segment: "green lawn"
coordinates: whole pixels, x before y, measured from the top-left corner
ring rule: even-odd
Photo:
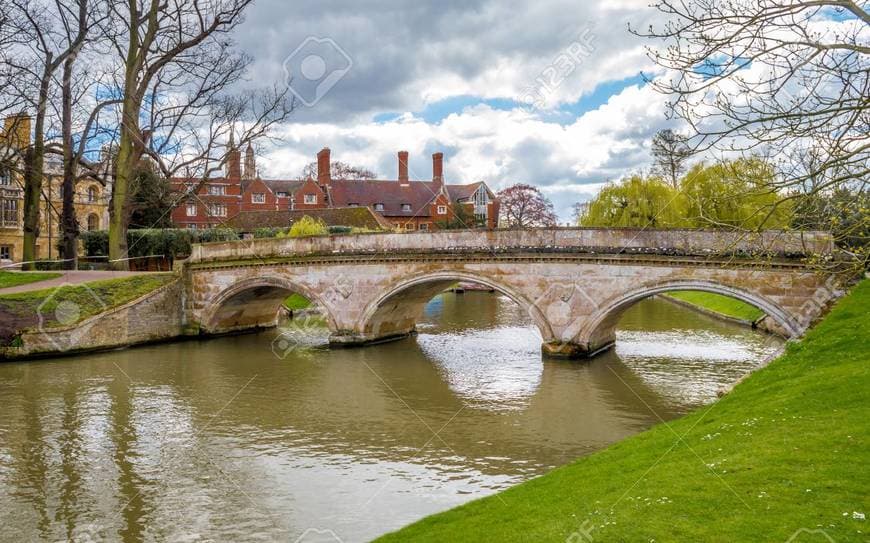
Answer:
[[[41,281],[56,278],[61,276],[61,273],[48,272],[18,272],[0,271],[0,288],[10,287]]]
[[[870,513],[870,318],[870,281],[864,281],[800,342],[789,344],[785,354],[741,383],[719,401],[671,423],[666,423],[509,490],[424,519],[386,537],[382,541],[569,541],[573,542],[650,541],[765,541],[824,542],[868,541],[870,523],[859,518]]]
[[[296,293],[294,293],[284,300],[283,304],[287,309],[292,310],[299,310],[304,309],[310,306],[311,304],[309,300],[303,296]]]
[[[43,315],[43,323],[49,327],[72,324],[99,313],[126,303],[142,296],[174,280],[176,276],[170,273],[146,274],[103,280],[51,289],[47,289],[0,295],[0,328],[7,329],[7,333],[14,328],[20,330],[36,325],[39,321],[39,316]]]
[[[675,291],[666,293],[666,295],[697,306],[710,311],[731,317],[752,322],[764,316],[764,313],[756,307],[731,297],[721,295],[702,291]]]

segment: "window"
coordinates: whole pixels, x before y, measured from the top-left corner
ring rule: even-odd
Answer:
[[[227,207],[225,204],[217,203],[209,204],[209,215],[216,217],[227,217]]]
[[[383,211],[384,209],[384,204],[382,203],[375,203],[374,205],[374,209],[377,211]]]
[[[188,203],[186,206],[186,216],[191,217],[192,217],[196,216],[198,212],[196,203]]]
[[[225,195],[225,186],[219,185],[209,185],[208,188],[208,194],[217,196],[218,195]]]
[[[11,172],[7,168],[0,166],[0,186],[10,186],[12,183],[12,179]]]
[[[404,212],[409,212],[412,210],[411,205],[406,203],[401,205],[401,210]]]
[[[96,188],[92,186],[88,188],[87,198],[89,203],[93,203],[97,202],[98,196],[98,192]]]
[[[317,204],[317,195],[315,194],[305,194],[304,197],[304,203],[307,204]]]
[[[99,229],[99,218],[96,214],[92,214],[88,216],[87,223],[87,231],[95,231]]]
[[[447,213],[447,206],[445,205],[438,205],[437,208],[437,214],[442,215],[448,214]]]
[[[281,198],[285,198],[288,197],[288,193],[286,192],[281,191],[277,192],[277,197]]]
[[[187,229],[195,230],[197,229],[197,225],[195,224],[188,224],[187,227]]]
[[[419,230],[424,231],[428,231],[429,229],[429,224],[427,223],[420,223],[419,226]]]
[[[4,199],[0,201],[0,227],[18,227],[18,199]]]
[[[359,204],[357,203],[349,203],[348,206],[351,207],[359,207]]]
[[[8,245],[4,245],[0,246],[0,260],[11,260],[12,247]]]
[[[257,204],[264,204],[265,202],[265,193],[252,193],[251,198],[251,202]]]

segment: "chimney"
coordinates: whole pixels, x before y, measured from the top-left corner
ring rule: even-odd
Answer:
[[[226,177],[230,179],[241,179],[241,154],[234,142],[234,135],[231,131],[228,147],[226,162]]]
[[[19,150],[24,149],[30,145],[31,120],[29,116],[24,113],[12,115],[5,118],[4,123],[3,139],[11,146]]]
[[[433,165],[433,181],[439,185],[443,184],[443,152],[437,152],[432,155]]]
[[[255,156],[254,151],[250,142],[249,142],[246,149],[245,156],[244,166],[244,170],[243,174],[245,179],[250,180],[254,179],[256,176],[256,169]]]
[[[331,152],[329,148],[324,148],[317,153],[317,182],[321,185],[329,185],[331,178],[330,166],[331,158]]]
[[[401,185],[409,185],[408,164],[408,155],[409,155],[407,151],[398,151],[398,180]]]

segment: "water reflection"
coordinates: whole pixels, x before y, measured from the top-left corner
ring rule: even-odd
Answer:
[[[731,383],[775,348],[759,334],[712,320],[664,302],[646,300],[625,314],[615,351],[585,363],[541,361],[539,334],[514,303],[495,294],[472,293],[439,296],[429,307],[417,338],[359,350],[296,349],[282,360],[271,353],[272,333],[140,348],[69,359],[0,365],[0,521],[9,540],[121,539],[126,541],[197,540],[294,540],[307,530],[332,530],[345,541],[366,540],[431,513],[486,495],[536,475],[712,400],[718,387]]]

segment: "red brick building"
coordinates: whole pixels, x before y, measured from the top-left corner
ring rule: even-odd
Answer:
[[[171,213],[175,226],[186,228],[207,228],[221,225],[241,212],[303,211],[309,209],[369,207],[395,227],[407,230],[429,230],[458,220],[468,227],[481,226],[495,228],[498,223],[499,203],[493,192],[483,182],[461,185],[446,185],[443,178],[443,153],[433,153],[433,175],[431,180],[410,180],[408,173],[408,152],[398,152],[397,180],[383,180],[334,179],[330,172],[331,156],[328,147],[317,154],[317,179],[295,180],[263,180],[257,175],[254,153],[249,144],[242,169],[241,152],[230,141],[225,175],[202,184],[188,179],[172,179],[174,190],[185,190],[193,194]],[[458,205],[464,206],[463,212],[457,220]]]

